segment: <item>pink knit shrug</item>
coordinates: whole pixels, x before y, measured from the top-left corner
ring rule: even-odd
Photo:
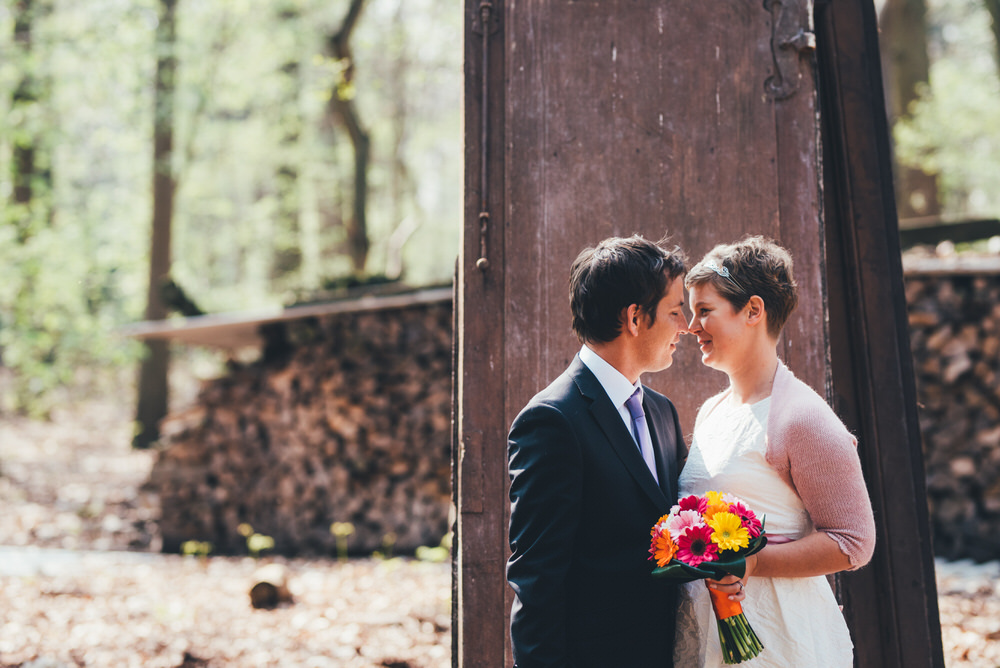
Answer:
[[[875,544],[875,527],[872,510],[857,452],[857,442],[821,396],[794,375],[784,364],[779,361],[772,388],[766,435],[766,460],[799,495],[817,530],[825,533],[834,540],[849,560],[852,570],[862,567],[871,559]],[[728,389],[703,403],[696,424],[728,395]]]

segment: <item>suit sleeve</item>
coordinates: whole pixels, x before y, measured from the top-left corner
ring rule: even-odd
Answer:
[[[673,425],[675,432],[677,456],[677,462],[678,472],[682,469],[688,455],[689,450],[686,442],[683,433],[678,414],[675,408],[671,402],[671,411],[673,419]]]
[[[567,666],[567,578],[581,513],[582,475],[579,445],[567,418],[556,408],[546,405],[536,405],[525,410],[515,421],[508,438],[508,465],[511,507],[509,539],[512,554],[507,564],[507,579],[515,595],[511,616],[511,638],[515,664],[519,668]]]

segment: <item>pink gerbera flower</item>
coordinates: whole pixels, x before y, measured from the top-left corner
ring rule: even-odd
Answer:
[[[682,510],[675,514],[671,514],[667,519],[666,526],[671,535],[675,540],[685,533],[689,528],[701,526],[706,526],[701,516],[696,510]]]
[[[762,524],[753,511],[748,508],[741,502],[736,502],[731,504],[730,511],[740,517],[742,524],[748,531],[750,538],[755,538],[760,535],[762,528]]]
[[[697,566],[704,562],[716,561],[718,557],[717,546],[711,541],[712,529],[707,526],[695,527],[690,528],[677,539],[677,551],[675,556],[681,561],[691,566]]]
[[[690,510],[698,512],[699,514],[704,513],[707,508],[707,499],[703,497],[699,497],[695,495],[690,495],[678,501],[679,510]]]

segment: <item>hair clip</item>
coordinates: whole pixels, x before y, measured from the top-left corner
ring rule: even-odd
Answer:
[[[729,269],[724,265],[720,265],[714,260],[708,260],[704,262],[704,266],[710,269],[722,277],[726,279],[741,292],[745,292],[741,285],[735,279],[731,274]]]
[[[715,272],[719,275],[726,278],[732,279],[728,268],[723,265],[721,268],[714,260],[709,260],[705,262],[705,266]]]

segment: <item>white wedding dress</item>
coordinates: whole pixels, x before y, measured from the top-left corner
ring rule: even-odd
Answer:
[[[701,495],[710,490],[732,494],[738,497],[764,521],[768,538],[795,540],[811,532],[814,526],[798,495],[765,460],[767,418],[771,402],[770,397],[752,405],[736,404],[728,394],[701,422],[695,431],[691,451],[681,474],[679,485],[681,497],[691,494]],[[826,576],[804,578],[750,577],[742,605],[746,618],[765,647],[758,656],[739,665],[749,668],[850,668],[853,664],[853,647],[845,621]],[[724,666],[714,613],[705,583],[697,581],[681,586],[675,646],[675,665],[684,668]]]

